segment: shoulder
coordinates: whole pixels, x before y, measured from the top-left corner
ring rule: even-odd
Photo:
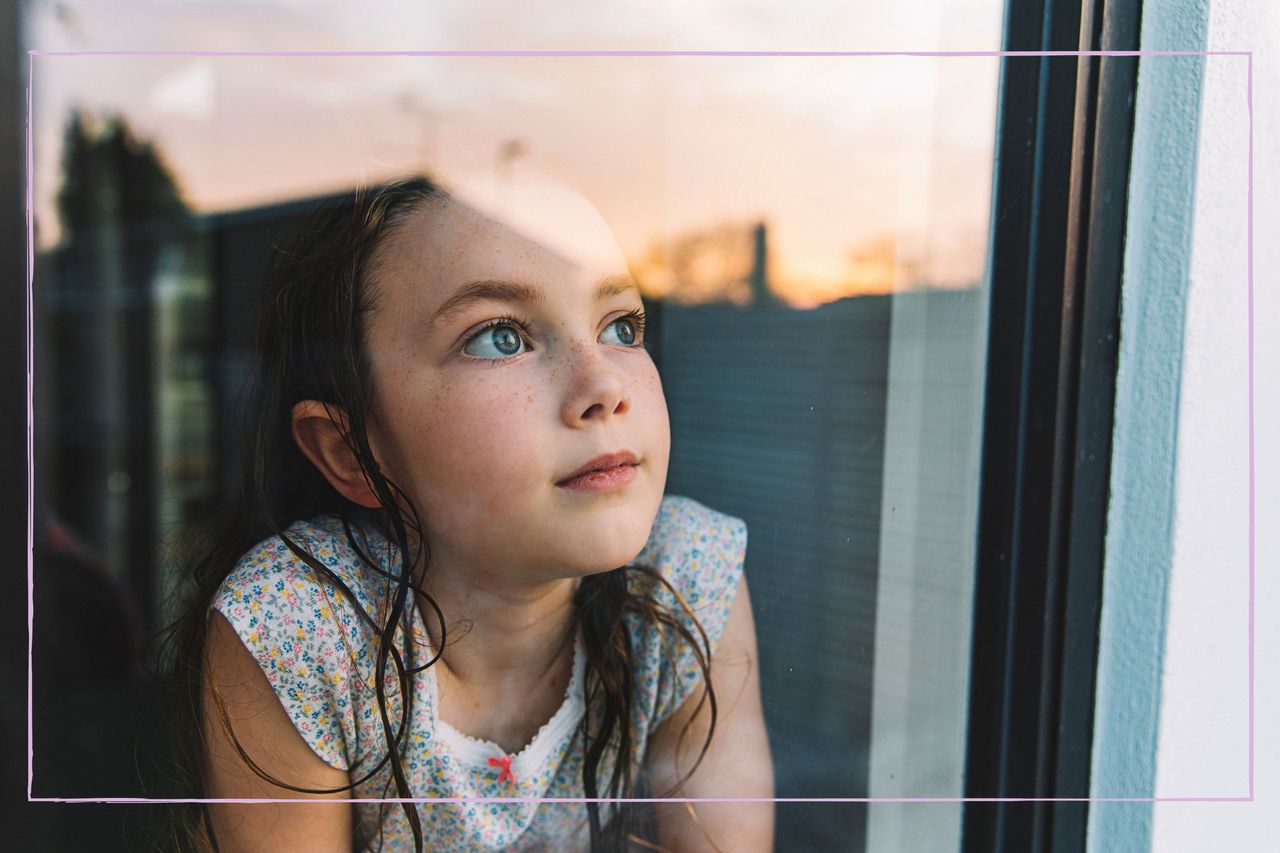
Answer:
[[[714,510],[691,498],[669,495],[661,503],[648,542],[632,563],[653,568],[668,581],[695,612],[719,603],[727,610],[733,593],[741,579],[747,544],[747,525],[742,519]]]
[[[377,577],[361,559],[346,534],[342,521],[335,516],[325,515],[291,524],[281,536],[267,537],[246,552],[221,585],[213,605],[235,625],[237,617],[247,617],[266,605],[273,605],[277,614],[304,608],[332,598],[340,585],[353,594],[360,605],[365,606],[376,601]],[[378,544],[361,535],[356,542],[365,551],[376,550]]]
[[[259,666],[304,740],[331,766],[346,768],[357,735],[352,714],[359,701],[360,687],[367,679],[361,674],[373,661],[367,619],[379,607],[378,575],[366,565],[347,536],[343,523],[332,515],[292,523],[281,536],[266,538],[246,552],[224,581],[211,606],[222,615]],[[377,544],[355,527],[356,544],[374,562],[379,558],[367,551]]]
[[[743,520],[715,510],[687,497],[669,496],[663,500],[648,542],[632,564],[653,569],[665,583],[644,572],[632,571],[627,578],[630,589],[666,609],[676,624],[649,621],[637,612],[628,613],[628,625],[638,669],[636,674],[651,728],[669,716],[702,681],[699,656],[708,658],[717,649],[742,581],[747,541],[747,526]],[[688,636],[697,642],[697,651],[689,643]]]

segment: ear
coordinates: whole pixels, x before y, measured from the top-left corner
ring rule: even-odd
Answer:
[[[306,400],[296,403],[292,411],[292,433],[297,446],[340,495],[361,506],[377,508],[380,504],[363,470],[343,437],[348,432],[348,422],[344,411],[339,407],[312,400]]]

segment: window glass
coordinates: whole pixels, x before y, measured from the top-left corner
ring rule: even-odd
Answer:
[[[590,199],[611,227],[650,307],[651,345],[671,414],[672,446],[668,490],[745,520],[763,699],[779,797],[961,797],[988,288],[986,275],[999,59],[987,56],[651,55],[571,56],[155,56],[41,55],[33,63],[35,247],[36,577],[57,593],[36,597],[37,629],[59,638],[56,655],[36,660],[36,706],[73,710],[87,688],[58,674],[79,651],[67,625],[90,610],[108,622],[93,645],[109,678],[99,694],[143,721],[152,706],[130,655],[172,615],[176,539],[227,498],[254,310],[271,243],[296,228],[319,197],[415,172],[491,194],[534,173],[555,175]],[[772,2],[628,12],[622,25],[589,5],[535,25],[526,15],[494,43],[480,37],[494,22],[459,3],[393,33],[369,17],[340,11],[325,25],[282,1],[226,6],[72,2],[34,5],[28,24],[33,45],[50,51],[118,48],[118,19],[141,20],[134,47],[166,47],[205,26],[198,49],[232,49],[228,34],[254,27],[261,47],[299,51],[391,49],[407,44],[552,50],[774,50],[794,34],[798,50],[997,50],[1001,3],[938,1],[898,12],[870,2],[832,4],[800,29],[794,7]],[[779,807],[777,849],[955,850],[959,844],[960,804]],[[50,724],[35,727],[35,793],[55,796],[135,794],[138,784],[111,754],[77,755]]]

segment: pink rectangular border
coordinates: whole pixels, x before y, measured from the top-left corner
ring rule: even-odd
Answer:
[[[1157,50],[1113,51],[669,51],[658,50],[492,51],[182,51],[178,50],[104,51],[29,51],[28,58],[26,161],[27,171],[27,318],[27,521],[28,716],[26,801],[54,803],[306,803],[310,802],[381,803],[653,803],[658,802],[717,803],[914,803],[1021,802],[1253,802],[1255,798],[1255,452],[1254,421],[1254,186],[1253,51],[1179,51]],[[1095,57],[1198,56],[1243,56],[1247,58],[1248,174],[1247,205],[1247,284],[1249,513],[1248,708],[1248,797],[1192,797],[982,798],[948,797],[772,798],[416,798],[313,800],[261,798],[257,799],[69,798],[33,797],[32,666],[34,561],[33,384],[34,175],[33,114],[34,62],[36,56],[343,57],[413,56],[420,57],[721,57],[1019,57],[1058,56]]]

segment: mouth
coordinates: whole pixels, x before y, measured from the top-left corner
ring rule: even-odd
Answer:
[[[619,488],[628,484],[636,478],[639,461],[635,454],[624,450],[616,453],[606,454],[594,458],[565,478],[557,482],[557,486],[578,490],[593,491],[605,491]]]

